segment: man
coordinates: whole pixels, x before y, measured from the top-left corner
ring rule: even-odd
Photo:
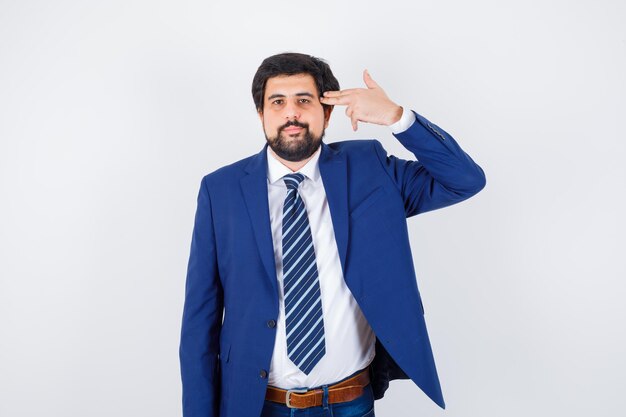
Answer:
[[[445,407],[423,316],[423,308],[416,281],[406,222],[408,217],[463,201],[484,188],[485,174],[448,133],[419,115],[393,103],[365,70],[363,76],[367,88],[342,90],[325,61],[303,54],[287,53],[265,58],[253,80],[252,93],[267,141],[260,153],[214,171],[203,178],[199,193],[187,276],[180,348],[184,417],[245,417],[295,415],[349,417],[374,416],[373,400],[382,398],[390,380],[409,378],[440,406]],[[398,140],[418,158],[419,162],[389,156],[377,140],[354,140],[326,144],[321,141],[335,105],[345,106],[355,131],[359,122],[387,125]]]

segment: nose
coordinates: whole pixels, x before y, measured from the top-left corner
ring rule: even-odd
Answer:
[[[301,114],[300,115],[300,110],[296,104],[292,102],[288,102],[285,107],[285,111],[284,115],[287,120],[296,120],[300,118]]]

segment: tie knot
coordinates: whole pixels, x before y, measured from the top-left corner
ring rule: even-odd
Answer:
[[[301,182],[304,180],[305,176],[299,172],[295,172],[297,173],[288,174],[283,177],[283,179],[288,189],[295,189],[297,190]]]

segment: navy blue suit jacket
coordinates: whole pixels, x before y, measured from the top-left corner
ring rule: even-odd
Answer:
[[[376,335],[376,356],[370,367],[375,399],[382,398],[390,380],[409,378],[441,408],[445,406],[423,315],[424,311],[417,283],[409,241],[406,218],[465,200],[480,191],[486,185],[483,170],[465,153],[448,133],[415,112],[417,119],[409,129],[395,136],[419,161],[400,159],[387,153],[378,140],[354,140],[322,144],[319,167],[327,197],[345,281]],[[205,176],[201,182],[188,266],[180,345],[180,359],[183,388],[183,411],[185,417],[251,417],[261,415],[274,345],[279,304],[269,212],[266,145],[258,154],[221,168]]]

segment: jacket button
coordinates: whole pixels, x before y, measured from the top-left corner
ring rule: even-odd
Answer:
[[[261,369],[259,374],[261,378],[266,378],[267,376],[267,371],[263,369]]]
[[[271,328],[274,328],[276,325],[276,321],[272,319],[267,322],[267,326]]]

